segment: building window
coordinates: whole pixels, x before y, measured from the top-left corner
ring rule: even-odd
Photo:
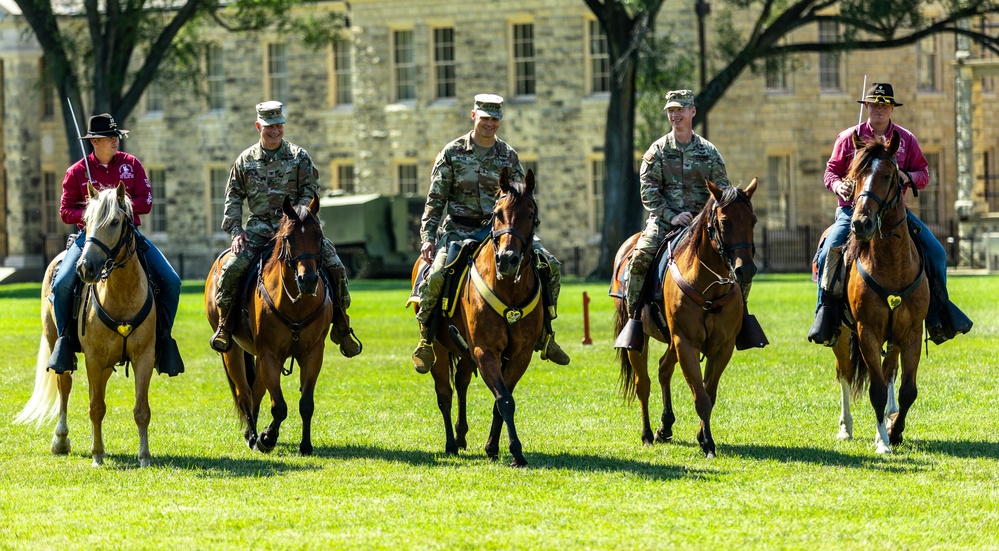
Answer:
[[[267,46],[267,76],[268,88],[267,90],[269,99],[287,103],[288,97],[288,86],[287,67],[286,48],[284,43],[274,43]]]
[[[589,65],[591,73],[590,80],[591,94],[610,92],[610,80],[611,76],[608,45],[608,41],[599,21],[591,19],[588,23],[589,47]]]
[[[819,67],[820,89],[824,91],[841,91],[840,76],[840,61],[841,55],[839,51],[819,52]],[[824,44],[840,42],[840,35],[838,27],[838,22],[832,21],[819,21],[819,42]]]
[[[62,223],[60,215],[60,203],[62,190],[61,183],[57,181],[55,172],[49,171],[43,171],[43,187],[42,226],[46,234],[53,235],[58,233],[65,229],[65,225]]]
[[[210,198],[209,235],[221,232],[221,228],[225,207],[225,197],[229,174],[229,170],[221,167],[212,167],[209,173]]]
[[[788,81],[787,57],[782,55],[770,56],[766,58],[766,88],[768,92],[788,92]]]
[[[39,79],[41,107],[41,118],[44,120],[51,120],[55,115],[55,89],[43,56],[39,62]]]
[[[536,94],[534,35],[534,26],[530,23],[513,25],[512,33],[513,37],[514,90],[516,96],[530,96]]]
[[[345,194],[353,194],[357,193],[355,178],[354,165],[349,163],[334,163],[332,172],[333,176],[332,189],[340,191]]]
[[[434,97],[439,99],[454,98],[454,77],[455,73],[454,62],[454,27],[443,27],[434,30]]]
[[[416,99],[416,70],[414,44],[414,34],[412,30],[393,31],[393,56],[396,97],[396,101],[412,100]]]
[[[939,90],[937,63],[938,58],[937,49],[937,36],[931,35],[920,40],[916,44],[917,72],[917,92],[935,92]]]
[[[593,233],[600,233],[604,224],[604,189],[606,174],[605,159],[596,159],[591,161],[590,166],[590,206],[589,210],[590,228]]]
[[[146,218],[146,222],[152,233],[167,233],[167,210],[166,187],[165,182],[166,178],[164,169],[160,168],[152,168],[147,171],[153,200],[150,215]]]
[[[207,45],[205,58],[206,62],[206,68],[208,91],[207,97],[209,110],[222,110],[224,107],[224,88],[223,52],[221,47],[217,44]]]
[[[352,105],[351,60],[352,44],[350,40],[338,39],[333,41],[332,49],[333,55],[333,69],[335,97],[334,105]]]
[[[418,195],[419,187],[418,168],[416,164],[402,164],[398,166],[397,174],[399,195],[412,196]]]
[[[146,113],[159,113],[163,111],[164,107],[164,89],[158,78],[154,78],[148,85],[145,92],[145,101]]]
[[[769,182],[767,198],[767,227],[771,229],[788,229],[794,226],[792,210],[790,156],[786,155],[779,155],[775,156],[768,156],[768,172]]]

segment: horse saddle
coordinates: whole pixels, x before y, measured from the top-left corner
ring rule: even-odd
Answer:
[[[443,269],[444,280],[440,296],[442,313],[449,317],[453,315],[463,283],[475,254],[482,244],[481,240],[470,238],[462,241],[450,242],[448,252]],[[418,304],[420,299],[418,291],[420,285],[429,277],[431,265],[427,264],[421,269],[416,278],[407,305]]]
[[[672,251],[680,240],[686,233],[687,227],[672,229],[660,243],[651,265],[654,269],[650,269],[642,289],[642,302],[658,301],[663,299],[663,286],[668,268],[672,260]],[[614,298],[626,299],[627,269],[630,255],[621,260],[614,268],[614,277],[608,294]]]

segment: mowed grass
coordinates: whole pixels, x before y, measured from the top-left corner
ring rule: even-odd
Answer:
[[[104,433],[108,458],[103,468],[91,468],[86,377],[79,373],[70,403],[71,455],[54,457],[48,450],[54,423],[38,427],[10,423],[31,394],[39,335],[39,285],[0,285],[0,418],[5,419],[0,444],[0,549],[974,549],[999,548],[999,427],[997,277],[951,276],[951,294],[976,322],[973,332],[942,346],[931,345],[919,368],[919,397],[909,417],[904,444],[887,457],[874,455],[874,416],[866,396],[855,405],[855,440],[836,441],[839,395],[830,351],[805,341],[814,308],[815,285],[804,275],[760,275],[749,302],[772,342],[766,349],[737,352],[722,378],[712,423],[719,457],[705,460],[695,440],[698,423],[689,391],[679,372],[674,378],[675,443],[642,447],[638,405],[620,398],[612,329],[613,309],[604,283],[570,282],[563,285],[557,337],[574,359],[566,368],[535,359],[516,391],[517,421],[529,468],[510,469],[504,431],[499,462],[490,462],[482,450],[490,422],[491,396],[478,378],[470,388],[469,449],[454,458],[443,454],[443,429],[430,376],[416,375],[408,358],[418,336],[403,281],[353,282],[354,305],[350,311],[365,351],[348,361],[329,345],[316,396],[312,457],[299,457],[298,372],[282,380],[290,411],[275,452],[264,456],[245,447],[219,357],[208,348],[200,281],[185,282],[176,333],[188,370],[179,377],[156,376],[150,391],[152,468],[137,468],[132,382],[121,368],[110,379]],[[592,345],[582,346],[584,293],[588,294]],[[655,382],[651,409],[656,427],[662,402]],[[261,428],[271,419],[265,406]]]

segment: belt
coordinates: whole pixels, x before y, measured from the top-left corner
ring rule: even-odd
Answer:
[[[451,215],[451,220],[461,225],[468,227],[472,227],[477,228],[483,225],[487,218],[483,218],[465,217],[461,216]]]

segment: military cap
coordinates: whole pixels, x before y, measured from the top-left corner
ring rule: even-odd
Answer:
[[[500,96],[493,94],[479,94],[474,97],[474,110],[478,115],[502,119],[503,115],[502,107],[504,99]]]
[[[93,116],[89,118],[87,133],[79,138],[84,139],[91,139],[109,137],[125,138],[130,131],[119,129],[113,117],[108,113]]]
[[[857,103],[870,103],[889,104],[896,107],[904,105],[895,101],[893,91],[893,86],[889,83],[882,83],[874,82],[868,89],[863,100],[857,100]]]
[[[693,91],[684,89],[686,90],[676,90],[668,92],[665,96],[666,102],[664,109],[668,109],[672,107],[681,108],[691,107],[694,106],[694,95]]]
[[[257,104],[256,108],[257,114],[257,122],[264,126],[268,126],[280,124],[284,124],[286,121],[282,111],[284,105],[278,101],[266,101],[261,103]]]

